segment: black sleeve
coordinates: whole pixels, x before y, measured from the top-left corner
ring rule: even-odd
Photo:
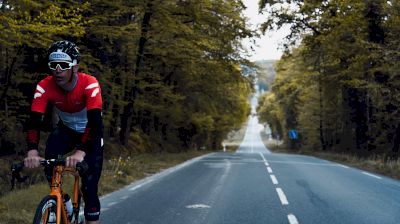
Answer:
[[[38,146],[40,138],[40,129],[43,119],[43,114],[41,113],[31,111],[30,116],[27,122],[27,145],[28,151],[34,149],[38,150]]]
[[[102,145],[103,129],[103,125],[101,111],[100,109],[92,109],[87,111],[87,116],[88,122],[86,126],[85,130],[80,143],[77,148],[80,150],[84,151],[87,153],[91,151],[92,150],[100,150],[100,149]]]

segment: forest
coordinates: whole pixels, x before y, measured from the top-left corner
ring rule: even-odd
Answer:
[[[48,75],[46,52],[52,42],[65,39],[75,42],[78,46],[81,54],[80,70],[96,77],[101,84],[103,100],[103,112],[105,141],[120,146],[117,150],[132,152],[179,152],[191,149],[220,149],[222,141],[229,131],[240,128],[247,118],[249,111],[248,98],[252,92],[252,76],[241,72],[242,66],[252,66],[251,62],[245,59],[246,52],[241,43],[242,38],[250,38],[256,35],[256,31],[249,29],[242,14],[245,7],[240,0],[222,1],[198,0],[194,1],[176,0],[96,0],[90,1],[0,0],[0,151],[2,155],[25,152],[25,122],[30,110],[30,104],[37,82]],[[52,108],[47,108],[49,112],[44,120],[43,133],[49,132],[54,125],[51,118]]]
[[[400,2],[388,0],[328,0],[298,1],[288,0],[259,0],[259,8],[265,19],[259,31],[251,29],[242,13],[246,6],[239,0],[224,1],[220,0],[146,0],[112,1],[102,0],[84,1],[0,0],[0,151],[2,155],[25,150],[25,121],[29,113],[32,94],[38,81],[49,73],[45,56],[49,44],[57,40],[66,39],[77,43],[82,55],[80,70],[93,75],[102,83],[104,134],[106,141],[120,146],[120,150],[136,152],[179,152],[191,149],[219,149],[227,133],[241,127],[246,120],[250,110],[247,100],[253,91],[253,76],[245,71],[253,71],[254,64],[246,59],[247,52],[241,44],[244,38],[256,38],[260,32],[265,34],[289,26],[291,32],[283,42],[284,54],[275,64],[276,77],[272,85],[264,87],[268,92],[260,97],[258,112],[261,121],[270,124],[274,138],[282,138],[289,148],[304,148],[320,151],[347,152],[361,156],[380,155],[397,156],[400,141],[399,94]],[[43,132],[52,130],[51,111],[50,107],[43,126]],[[288,138],[287,132],[293,129],[298,131],[300,137],[294,141]]]
[[[357,1],[353,0],[310,1],[260,0],[261,11],[268,15],[261,28],[266,32],[289,25],[291,32],[285,41],[286,53],[275,65],[276,77],[270,92],[262,96],[259,102],[258,112],[263,122],[268,122],[275,137],[281,137],[291,148],[305,148],[316,151],[345,152],[363,157],[382,155],[397,159],[400,140],[399,100],[400,76],[399,70],[400,60],[400,28],[400,1],[374,0]],[[294,140],[289,139],[287,132],[292,129],[297,130],[300,138]]]

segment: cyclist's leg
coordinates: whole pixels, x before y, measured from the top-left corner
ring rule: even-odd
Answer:
[[[45,159],[57,159],[62,156],[74,149],[74,147],[76,140],[76,136],[73,136],[73,134],[63,126],[59,124],[59,126],[55,128],[49,136],[46,143],[45,154]],[[51,168],[45,168],[45,174],[48,181],[51,182],[53,171]]]
[[[101,144],[101,138],[96,141],[91,141],[88,145],[90,148],[87,153],[85,157],[85,161],[86,161],[89,167],[88,173],[82,179],[82,191],[85,203],[85,207],[84,211],[86,220],[94,223],[99,220],[100,210],[100,203],[98,195],[98,184],[101,174],[102,170],[103,158],[103,147]]]

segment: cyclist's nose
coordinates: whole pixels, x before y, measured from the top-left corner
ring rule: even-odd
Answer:
[[[60,65],[57,65],[56,68],[57,73],[61,73],[62,71]]]

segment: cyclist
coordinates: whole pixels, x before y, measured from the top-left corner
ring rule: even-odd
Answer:
[[[101,115],[102,103],[101,90],[98,82],[95,77],[79,72],[78,71],[80,56],[77,46],[73,43],[69,41],[64,40],[52,43],[48,50],[48,66],[52,74],[40,81],[37,86],[32,101],[30,117],[28,121],[27,141],[28,149],[27,156],[24,160],[25,166],[29,168],[34,168],[39,166],[42,159],[39,155],[38,148],[41,122],[44,116],[48,103],[52,104],[55,111],[59,118],[57,126],[48,137],[45,150],[45,159],[59,158],[70,152],[72,152],[66,159],[66,166],[71,167],[75,167],[76,163],[85,160],[89,167],[88,173],[82,179],[82,191],[85,204],[85,217],[88,223],[99,223],[100,207],[100,203],[98,195],[98,184],[102,169],[103,157],[102,119]],[[49,182],[51,181],[52,171],[45,169],[45,173]]]

